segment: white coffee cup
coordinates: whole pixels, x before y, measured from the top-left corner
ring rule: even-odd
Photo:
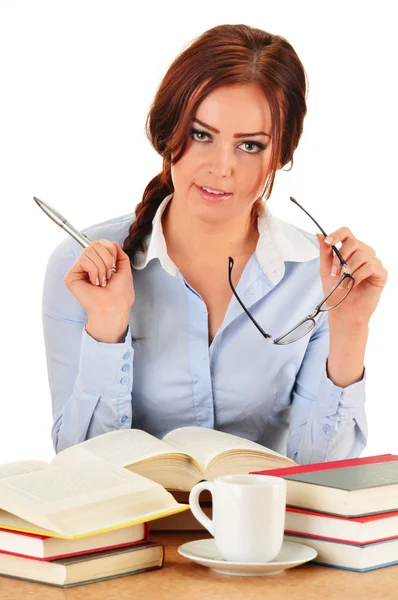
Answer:
[[[223,559],[235,562],[255,562],[264,563],[269,562],[277,556],[281,549],[283,541],[285,519],[286,497],[286,480],[280,477],[244,474],[237,474],[218,477],[214,482],[201,482],[193,487],[189,497],[190,508],[195,517],[214,537],[216,547]],[[201,509],[199,503],[199,495],[204,490],[210,490],[212,497],[212,519],[208,518]]]

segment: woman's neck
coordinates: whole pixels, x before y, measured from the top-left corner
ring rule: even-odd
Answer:
[[[237,218],[226,223],[219,224],[203,222],[176,208],[171,200],[162,217],[162,227],[166,242],[168,253],[172,259],[176,256],[182,257],[187,261],[210,265],[225,264],[231,255],[234,259],[246,258],[252,254],[255,250],[259,236],[257,226],[249,214],[246,218]]]

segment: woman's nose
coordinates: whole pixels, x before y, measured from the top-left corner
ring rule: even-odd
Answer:
[[[229,150],[221,151],[223,150],[217,150],[211,157],[209,161],[209,173],[210,173],[217,177],[226,177],[230,176],[234,167],[234,158]]]

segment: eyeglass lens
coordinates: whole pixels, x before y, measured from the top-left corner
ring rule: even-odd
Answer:
[[[274,343],[282,345],[291,343],[299,339],[304,336],[312,330],[315,324],[315,322],[311,319],[307,319],[285,335],[275,339]]]
[[[353,277],[347,276],[334,288],[322,304],[320,308],[321,311],[326,311],[330,310],[335,307],[345,298],[352,288],[354,284]]]

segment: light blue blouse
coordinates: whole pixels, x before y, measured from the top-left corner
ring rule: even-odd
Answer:
[[[279,346],[267,342],[255,327],[233,295],[222,324],[209,347],[208,342],[208,311],[202,298],[185,280],[168,254],[162,230],[161,215],[174,194],[169,194],[162,202],[154,218],[152,234],[147,237],[147,251],[135,259],[133,274],[136,298],[130,313],[127,335],[122,343],[109,344],[96,341],[86,331],[87,314],[64,285],[64,276],[83,249],[69,235],[53,250],[46,269],[43,292],[43,325],[48,373],[54,420],[52,434],[55,452],[105,432],[132,427],[142,429],[160,438],[173,429],[184,426],[213,428],[253,440],[290,457],[300,464],[357,457],[366,445],[367,425],[364,407],[366,369],[361,380],[343,389],[328,379],[326,369],[329,341],[327,312],[317,316],[315,328],[303,338],[289,345]],[[319,271],[319,247],[316,236],[275,218],[266,205],[258,218],[259,239],[256,250],[246,265],[236,290],[242,300],[265,331],[277,337],[311,313],[323,296]],[[84,229],[91,239],[109,239],[122,245],[135,215],[131,213]]]

